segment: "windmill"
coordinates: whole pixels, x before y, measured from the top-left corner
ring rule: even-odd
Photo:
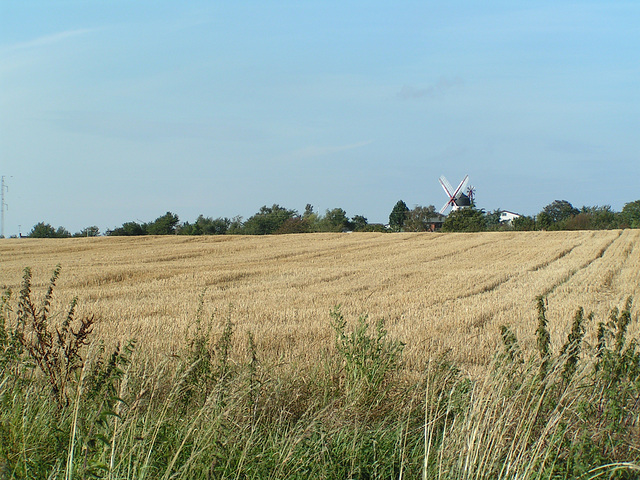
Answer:
[[[439,177],[439,181],[449,199],[440,210],[441,215],[445,212],[450,205],[454,211],[461,207],[470,206],[472,203],[475,190],[472,186],[467,188],[468,180],[468,176],[467,174],[454,191],[452,186],[444,176]]]

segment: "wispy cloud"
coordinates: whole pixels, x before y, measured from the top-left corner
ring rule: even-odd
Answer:
[[[74,30],[69,30],[52,34],[39,37],[29,40],[8,45],[5,48],[10,51],[17,51],[21,50],[46,47],[74,37],[85,35],[94,31],[96,29],[76,29]]]
[[[458,77],[451,79],[443,78],[439,79],[436,83],[422,87],[418,87],[411,85],[404,85],[397,94],[398,97],[404,100],[420,99],[426,97],[434,97],[452,88],[462,84],[462,80]]]

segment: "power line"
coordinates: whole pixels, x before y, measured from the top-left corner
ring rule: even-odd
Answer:
[[[2,175],[0,185],[0,238],[4,238],[5,211],[8,207],[8,205],[5,201],[5,192],[8,192],[8,187],[5,183],[5,177],[6,176]]]

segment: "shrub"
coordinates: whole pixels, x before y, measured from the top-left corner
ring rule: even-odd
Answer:
[[[347,332],[347,322],[337,305],[331,313],[331,325],[335,333],[335,347],[340,364],[335,367],[339,369],[340,388],[346,395],[357,397],[362,402],[375,402],[379,397],[384,397],[388,390],[390,379],[399,373],[404,344],[396,340],[390,339],[382,319],[375,323],[374,331],[370,333],[370,324],[366,315],[360,316],[352,332]]]
[[[621,312],[617,308],[612,311],[608,322],[599,322],[597,332],[598,344],[593,348],[583,342],[587,326],[593,322],[593,314],[585,315],[583,308],[577,309],[565,343],[556,353],[552,352],[547,327],[545,300],[541,296],[538,300],[539,323],[537,332],[538,358],[536,362],[527,361],[527,365],[533,366],[520,375],[514,375],[513,364],[522,364],[515,336],[503,333],[504,353],[501,357],[504,362],[496,364],[497,373],[513,386],[509,390],[519,392],[517,385],[530,385],[527,395],[536,407],[529,415],[530,446],[544,449],[544,456],[536,460],[539,468],[547,475],[562,474],[563,478],[574,478],[593,473],[593,466],[610,464],[611,478],[636,478],[638,469],[631,464],[624,468],[625,463],[640,461],[636,432],[640,425],[636,407],[640,398],[640,353],[637,339],[626,340],[627,328],[632,318],[631,314],[632,300],[628,299]],[[518,403],[518,395],[508,397],[509,402]]]

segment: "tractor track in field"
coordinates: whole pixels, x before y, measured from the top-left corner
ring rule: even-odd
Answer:
[[[545,261],[519,273],[504,276],[472,290],[467,293],[448,301],[453,301],[464,300],[478,295],[482,295],[493,291],[512,281],[514,281],[526,274],[544,270],[551,265],[570,254],[578,245],[576,244],[562,251],[549,260]],[[603,246],[593,258],[591,258],[578,267],[571,270],[557,282],[550,286],[541,296],[547,296],[560,286],[570,280],[575,274],[584,269],[589,267],[593,262],[602,257],[609,248],[621,237],[622,230],[618,235]],[[487,318],[483,323],[488,322],[490,318],[500,311],[500,309],[492,312],[485,312],[484,314]],[[628,251],[625,258],[631,253],[627,246]],[[621,265],[618,270],[622,268]]]
[[[461,253],[465,253],[478,248],[489,245],[498,243],[500,240],[493,240],[474,244],[466,248],[459,248],[443,254],[434,256],[427,259],[425,259],[425,263],[434,262],[440,260],[459,256]]]
[[[457,299],[466,299],[478,295],[491,292],[513,279],[521,275],[517,275],[511,276],[508,275],[488,284],[482,286],[467,293],[463,295],[458,296]]]
[[[601,287],[607,289],[611,289],[615,279],[618,277],[629,260],[629,258],[635,247],[635,244],[627,239],[627,244],[623,251],[622,250],[621,261],[614,267],[616,268],[609,269],[602,283]]]
[[[578,245],[578,243],[569,248],[564,250],[550,260],[543,262],[534,266],[529,269],[530,272],[534,272],[545,268],[553,263],[570,254]]]
[[[604,245],[593,258],[591,258],[576,268],[572,269],[557,282],[552,285],[539,295],[540,296],[545,297],[551,294],[560,286],[566,283],[580,271],[586,269],[594,262],[600,258],[602,258],[605,253],[621,236],[623,231],[622,230],[618,232],[618,235]]]
[[[559,253],[549,260],[515,274],[508,275],[481,286],[465,294],[455,298],[449,299],[444,302],[453,304],[480,295],[492,292],[508,283],[515,281],[524,276],[531,273],[543,271],[551,265],[570,254],[578,245],[574,245]],[[609,241],[598,250],[596,255],[586,261],[576,268],[572,269],[558,281],[545,290],[542,296],[547,296],[563,284],[567,282],[578,272],[588,267],[598,259],[603,257],[607,250],[621,237],[622,230],[618,235]],[[506,310],[506,305],[498,306],[499,305],[488,308],[473,318],[467,326],[467,333],[472,334],[482,329],[488,324],[501,312]],[[629,256],[632,248],[627,247],[625,251],[626,256],[625,258]]]

